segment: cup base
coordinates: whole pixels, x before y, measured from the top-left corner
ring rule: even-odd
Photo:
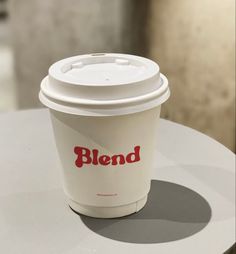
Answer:
[[[76,202],[70,199],[68,199],[68,203],[71,208],[76,212],[90,217],[99,218],[115,218],[124,216],[137,212],[142,209],[145,205],[147,201],[147,194],[146,196],[139,200],[135,202],[126,205],[111,207],[99,207],[83,205]]]

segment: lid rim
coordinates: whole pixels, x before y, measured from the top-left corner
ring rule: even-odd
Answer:
[[[111,105],[128,104],[130,103],[142,101],[150,98],[150,99],[155,97],[160,96],[168,89],[168,81],[166,77],[162,74],[160,74],[160,79],[162,83],[159,88],[155,90],[148,93],[133,97],[129,98],[118,99],[108,100],[98,100],[92,99],[76,98],[74,99],[70,97],[69,99],[68,97],[61,95],[56,95],[48,91],[43,87],[46,81],[48,80],[45,78],[43,79],[41,83],[41,89],[42,93],[46,96],[55,100],[56,100],[72,104],[93,105]]]
[[[41,92],[39,94],[39,98],[42,104],[43,104],[49,108],[49,109],[64,113],[75,115],[92,116],[98,116],[102,117],[115,116],[131,114],[145,111],[152,108],[157,107],[164,103],[169,97],[170,96],[170,92],[169,87],[164,94],[160,97],[157,98],[153,100],[142,103],[139,104],[126,106],[113,108],[101,108],[71,107],[67,105],[59,104],[58,104],[50,100]]]

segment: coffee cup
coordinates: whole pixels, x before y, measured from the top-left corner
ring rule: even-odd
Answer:
[[[43,79],[39,96],[41,102],[49,108],[57,148],[62,167],[62,174],[64,190],[69,206],[78,213],[97,218],[111,218],[123,216],[140,211],[147,201],[151,178],[151,172],[154,165],[154,155],[157,129],[160,116],[161,104],[167,100],[170,95],[167,78],[160,73],[159,66],[154,62],[146,58],[124,54],[103,53],[99,54],[90,54],[71,57],[57,62],[50,67],[48,76]]]

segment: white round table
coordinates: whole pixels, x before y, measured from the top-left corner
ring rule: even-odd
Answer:
[[[94,219],[76,214],[67,206],[61,185],[60,174],[60,166],[55,147],[48,111],[44,109],[16,112],[0,114],[0,253],[15,254],[72,254],[121,253],[200,254],[222,254],[234,244],[235,238],[235,171],[235,155],[222,145],[210,138],[194,130],[166,120],[161,120],[158,135],[159,142],[156,152],[156,163],[149,200],[145,208],[136,214],[117,219]]]

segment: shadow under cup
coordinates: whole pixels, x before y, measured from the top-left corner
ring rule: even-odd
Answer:
[[[93,231],[100,235],[114,240],[132,243],[163,243],[182,239],[190,236],[200,231],[207,225],[211,218],[211,209],[207,201],[199,194],[183,186],[165,181],[152,180],[151,188],[146,206],[140,212],[120,218],[108,219],[100,219],[92,218],[81,215],[81,219],[85,225]]]

